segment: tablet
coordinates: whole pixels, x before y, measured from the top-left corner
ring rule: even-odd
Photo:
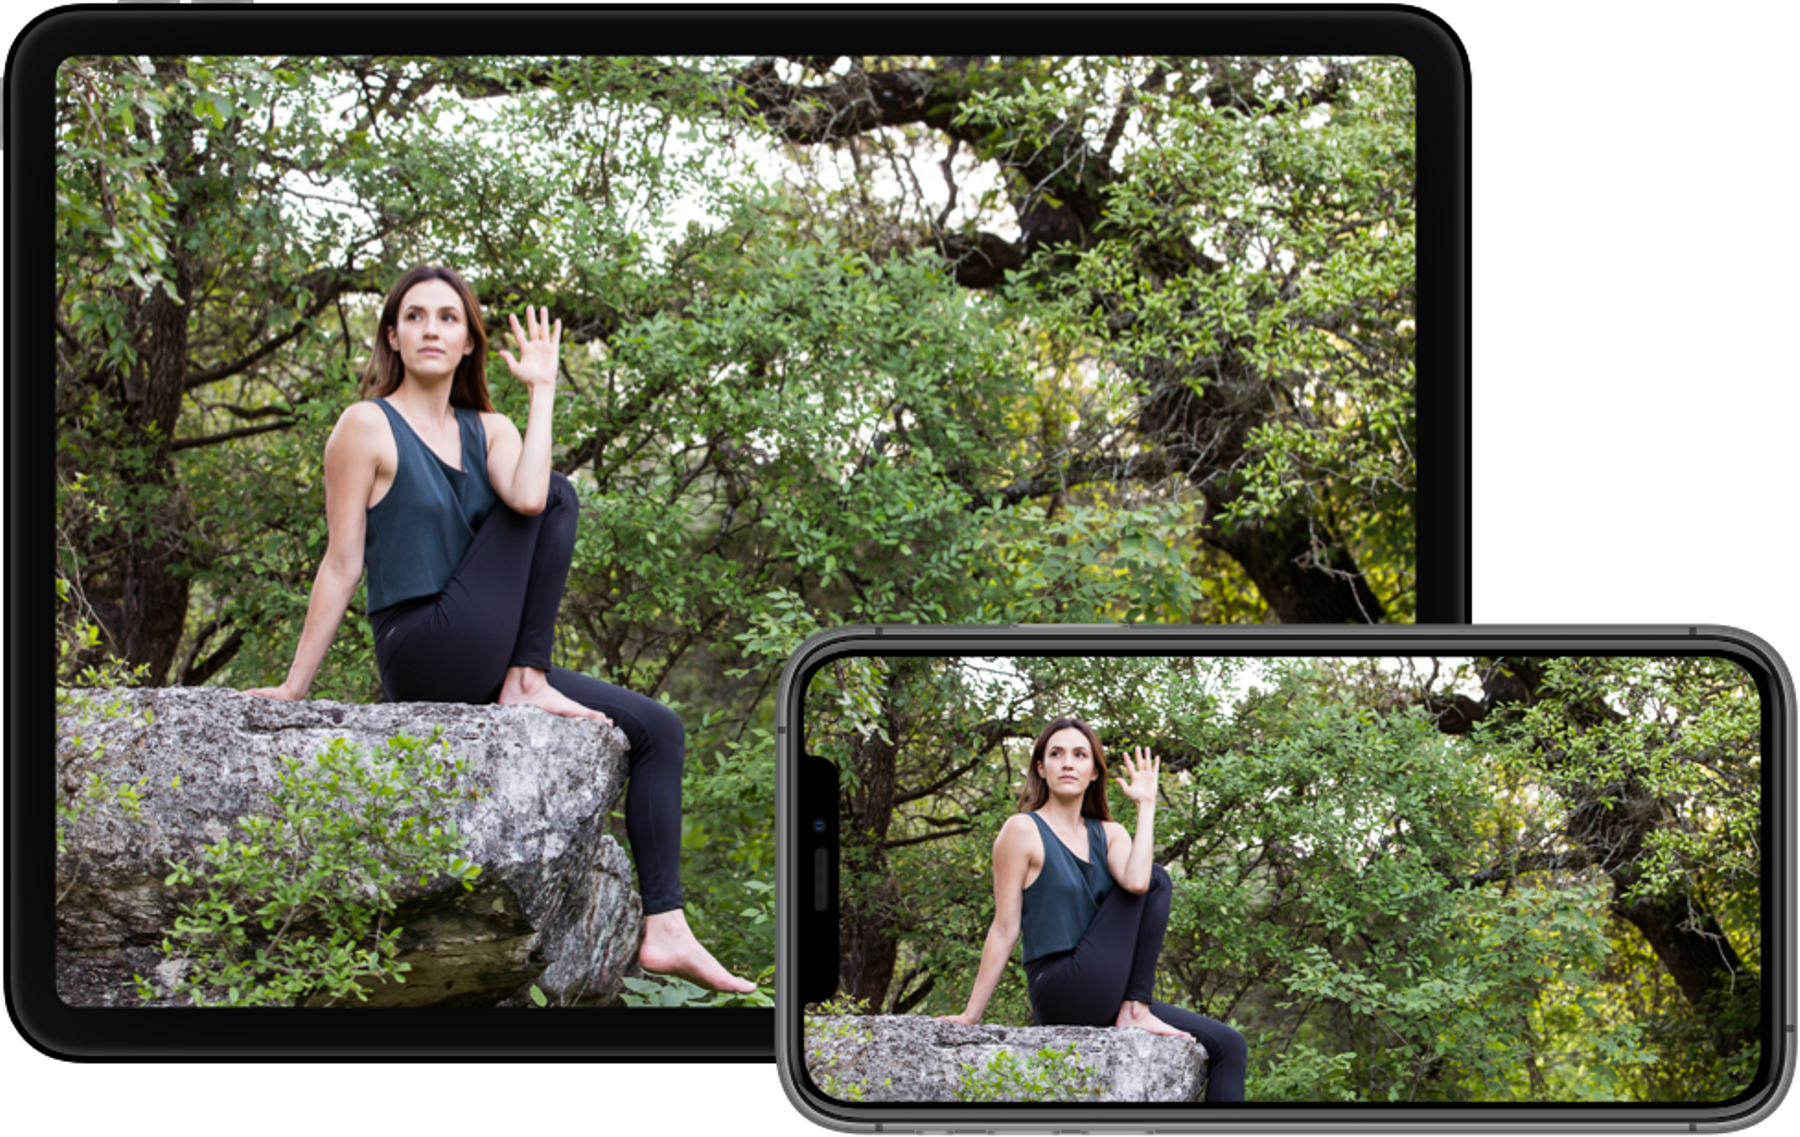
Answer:
[[[952,32],[959,51],[1012,49],[1016,13],[720,14],[541,12],[202,9],[73,10],[39,22],[13,47],[7,99],[9,322],[54,331],[9,338],[9,374],[54,372],[56,385],[9,384],[14,427],[55,417],[58,598],[47,614],[11,593],[21,639],[59,644],[58,768],[12,769],[8,996],[31,1038],[56,1054],[769,1058],[774,1020],[749,997],[660,980],[642,967],[645,847],[677,866],[687,924],[725,969],[771,989],[772,683],[789,650],[814,629],[850,622],[1395,622],[1467,620],[1467,79],[1455,40],[1427,18],[1407,13],[1043,13],[1031,19],[1037,42],[1083,56],[929,55]],[[454,266],[483,310],[491,404],[530,441],[531,397],[500,356],[512,314],[560,322],[551,461],[580,504],[551,650],[556,667],[660,702],[682,726],[678,833],[632,833],[642,744],[529,711],[383,702],[383,664],[358,591],[299,703],[279,707],[240,693],[279,686],[292,668],[328,546],[324,444],[362,389],[384,297],[417,264]],[[392,731],[469,767],[416,801],[455,823],[461,840],[423,873],[448,900],[479,898],[462,942],[511,946],[447,975],[418,935],[445,915],[407,888],[340,926],[315,902],[290,927],[408,970],[353,973],[336,993],[230,969],[268,949],[261,893],[242,900],[249,938],[228,948],[197,906],[264,819],[280,813],[285,758],[314,775],[336,738],[372,767]],[[515,771],[531,770],[538,844],[481,860],[468,854],[518,818],[497,805]],[[255,753],[259,781],[187,740],[222,730]],[[582,933],[551,933],[552,897],[575,894]],[[17,526],[51,499],[14,478]],[[822,40],[895,55],[781,54]],[[1214,55],[1151,57],[1175,35]],[[346,886],[350,908],[381,891],[380,875]],[[149,841],[194,816],[185,846]]]

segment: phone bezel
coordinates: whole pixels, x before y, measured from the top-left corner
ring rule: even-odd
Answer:
[[[1784,663],[1767,643],[1742,630],[1713,626],[1416,626],[1380,628],[1014,625],[1003,627],[845,627],[817,634],[801,646],[783,672],[777,701],[777,974],[788,976],[777,995],[777,1064],[788,1099],[813,1122],[847,1132],[904,1128],[993,1131],[1053,1127],[1087,1132],[1238,1128],[1292,1132],[1513,1131],[1544,1127],[1586,1131],[1725,1130],[1752,1125],[1779,1106],[1795,1070],[1795,792],[1792,765],[1796,752],[1793,683]],[[1503,653],[1548,655],[1710,655],[1735,661],[1756,680],[1764,709],[1765,909],[1763,1079],[1742,1098],[1732,1103],[1635,1105],[1612,1103],[1446,1106],[1393,1106],[1333,1104],[1157,1105],[849,1104],[819,1093],[804,1072],[799,981],[801,905],[812,884],[796,851],[803,842],[798,765],[803,759],[801,701],[807,681],[821,666],[845,656],[1168,655],[1474,655]]]

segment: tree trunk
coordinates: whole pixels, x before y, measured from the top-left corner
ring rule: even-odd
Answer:
[[[196,275],[191,261],[183,252],[174,251],[173,278],[181,303],[177,305],[160,289],[146,305],[142,402],[133,408],[129,420],[149,459],[140,473],[128,469],[125,483],[157,506],[127,531],[123,602],[128,632],[124,653],[128,663],[147,666],[151,684],[167,683],[185,625],[189,592],[188,574],[171,571],[185,559],[191,511],[184,489],[176,482],[170,449],[181,408],[187,366],[188,320]]]
[[[189,366],[189,321],[197,280],[195,218],[205,211],[203,181],[197,174],[192,138],[197,125],[189,115],[177,112],[166,117],[162,137],[165,176],[175,189],[165,285],[152,291],[138,309],[132,331],[137,362],[111,389],[122,429],[113,454],[126,508],[96,561],[89,597],[113,653],[132,667],[145,667],[147,685],[167,684],[186,625],[190,576],[183,570],[192,525],[191,504],[175,473],[171,448],[182,409]]]
[[[1728,1058],[1757,1036],[1760,987],[1758,976],[1747,969],[1714,918],[1692,898],[1679,895],[1643,899],[1627,904],[1619,899],[1636,879],[1636,872],[1613,873],[1614,911],[1637,927],[1694,1010],[1708,1023],[1708,1035],[1720,1056]]]
[[[844,900],[840,913],[840,991],[854,998],[865,999],[873,1009],[883,1006],[897,962],[897,941],[893,933],[899,913],[899,886],[889,873],[886,855],[880,844],[886,839],[895,804],[897,747],[874,735],[865,738],[854,759],[860,786],[844,803],[845,822],[839,838],[844,877],[876,883],[842,888]],[[886,693],[888,738],[902,737],[893,707],[899,668],[891,669]]]
[[[1241,524],[1227,534],[1208,530],[1202,540],[1230,555],[1244,570],[1282,623],[1375,623],[1385,618],[1385,608],[1345,550],[1323,526],[1291,522],[1284,526],[1269,524]]]
[[[1239,471],[1247,461],[1247,441],[1251,428],[1271,415],[1273,399],[1266,385],[1251,375],[1232,352],[1213,360],[1210,375],[1185,370],[1163,373],[1152,364],[1144,378],[1150,393],[1140,406],[1139,429],[1143,436],[1166,454],[1169,468],[1182,471],[1207,502],[1201,540],[1232,557],[1256,585],[1262,597],[1283,623],[1377,622],[1385,618],[1385,608],[1338,539],[1323,522],[1310,518],[1302,507],[1288,508],[1280,518],[1228,523],[1223,514],[1243,496]]]

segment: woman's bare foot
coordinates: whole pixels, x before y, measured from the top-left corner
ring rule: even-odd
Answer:
[[[731,974],[700,944],[689,927],[681,908],[645,917],[645,939],[639,953],[639,963],[645,972],[682,977],[710,990],[748,994],[756,989],[756,984]]]
[[[553,714],[571,717],[592,718],[613,725],[607,716],[584,706],[558,691],[549,684],[545,672],[534,668],[510,667],[507,672],[498,700],[501,705],[523,704],[534,705]]]
[[[1145,1030],[1154,1034],[1187,1039],[1193,1042],[1194,1036],[1190,1033],[1179,1029],[1164,1022],[1152,1014],[1147,1003],[1136,1001],[1127,1001],[1122,1003],[1115,1021],[1115,1027],[1125,1027]]]

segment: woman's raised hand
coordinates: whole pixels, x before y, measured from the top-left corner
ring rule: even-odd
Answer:
[[[559,318],[552,326],[546,306],[534,312],[528,305],[526,312],[526,324],[522,330],[518,316],[510,316],[512,341],[519,353],[517,358],[509,351],[502,349],[500,355],[514,376],[529,387],[541,385],[554,386],[557,375],[562,324]]]
[[[1129,781],[1122,777],[1115,779],[1121,787],[1126,797],[1139,805],[1154,804],[1157,790],[1157,780],[1160,770],[1160,758],[1152,756],[1147,747],[1138,747],[1124,755],[1124,764],[1131,776]]]

